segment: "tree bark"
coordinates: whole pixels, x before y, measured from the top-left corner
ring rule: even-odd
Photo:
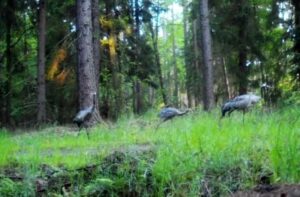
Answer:
[[[201,81],[201,71],[200,54],[200,49],[198,43],[198,25],[196,24],[200,23],[199,17],[197,17],[197,19],[193,21],[193,41],[194,59],[193,69],[194,71],[193,76],[193,80],[192,87],[194,94],[194,98],[195,106],[198,106],[201,102],[202,98],[202,94],[201,94],[203,87],[200,85]]]
[[[117,53],[114,48],[110,50],[114,50],[111,54],[110,52],[111,70],[112,75],[111,77],[112,89],[113,87],[112,92],[113,92],[111,102],[111,109],[110,118],[113,118],[111,119],[115,120],[117,119],[122,107],[122,99],[121,84],[120,79],[118,75],[118,62]],[[113,39],[115,43],[116,43],[114,47],[118,46],[117,45],[117,36],[113,29],[110,32],[110,39]]]
[[[4,118],[4,122],[9,125],[12,123],[10,114],[11,112],[11,103],[12,83],[12,75],[13,67],[12,50],[13,50],[11,45],[12,39],[12,25],[14,22],[14,17],[15,1],[13,0],[7,0],[6,19],[6,66],[7,78],[5,83],[4,94],[5,101],[4,110],[5,117]]]
[[[134,108],[134,112],[137,114],[141,114],[142,112],[143,107],[142,96],[142,89],[140,80],[137,77],[134,82],[134,91],[135,95],[134,106],[135,104]]]
[[[45,0],[41,0],[39,1],[38,20],[38,74],[38,89],[37,96],[38,94],[37,101],[38,106],[37,109],[38,109],[37,116],[37,121],[40,125],[40,123],[44,123],[46,120],[46,96],[45,75],[45,54],[46,34],[46,2]]]
[[[99,90],[100,72],[100,31],[99,16],[100,18],[99,9],[99,0],[92,0],[92,19],[93,39],[93,54],[95,73],[96,90],[97,98],[101,97],[100,96]],[[98,120],[102,120],[100,113],[100,111],[98,116],[98,114],[94,114],[98,117],[95,118]],[[99,102],[96,102],[95,108],[98,109],[99,109]]]
[[[294,39],[295,37],[294,44],[294,50],[295,54],[294,59],[294,63],[297,65],[294,72],[295,73],[295,77],[299,82],[300,80],[300,1],[298,0],[292,0],[292,3],[294,7],[294,12],[295,24],[294,22],[295,28],[294,26],[295,31],[294,32],[295,34]]]
[[[134,113],[141,114],[143,109],[143,107],[142,88],[141,83],[137,76],[134,80],[133,87],[134,97],[133,101],[133,105]],[[135,57],[136,71],[137,69],[139,64],[139,60],[140,50],[138,44],[140,37],[140,20],[139,18],[140,14],[139,1],[137,0],[134,1],[135,11],[135,30],[136,44],[135,46],[136,50]]]
[[[77,51],[78,49],[77,56],[77,68],[78,80],[79,102],[79,106],[80,110],[84,109],[93,105],[93,93],[97,93],[97,84],[95,68],[94,62],[93,51],[93,37],[92,14],[91,0],[77,0]],[[93,112],[92,117],[85,123],[91,126],[96,123],[102,121],[97,107]],[[96,99],[96,106],[98,106],[98,99]]]
[[[246,65],[247,57],[247,47],[246,49],[247,41],[247,30],[248,16],[243,13],[238,12],[237,15],[237,20],[239,24],[238,27],[238,38],[237,38],[239,42],[238,45],[238,64],[237,75],[239,86],[239,95],[247,93],[248,83],[248,70]],[[244,6],[247,6],[247,1],[241,0],[236,2],[236,9],[239,10],[245,10]]]
[[[156,17],[155,34],[154,32],[154,28],[152,23],[151,22],[150,30],[151,36],[152,38],[154,51],[155,55],[155,59],[157,70],[157,74],[159,79],[160,91],[163,101],[164,104],[167,105],[168,105],[168,101],[166,93],[164,86],[163,78],[162,73],[160,58],[159,54],[158,45],[158,32],[159,26],[158,28],[159,20],[159,12]],[[159,1],[157,3],[159,6]]]
[[[177,65],[176,54],[176,50],[175,33],[174,27],[175,23],[174,14],[174,10],[172,7],[172,13],[171,11],[172,19],[172,26],[171,30],[172,38],[172,56],[173,60],[174,78],[174,87],[173,98],[173,102],[174,106],[178,107],[179,102],[178,95],[179,91],[178,72]]]
[[[213,108],[214,104],[213,83],[213,75],[212,54],[212,47],[210,29],[209,11],[208,8],[208,0],[200,0],[201,25],[202,33],[202,43],[203,65],[203,98],[204,110],[209,111]]]
[[[97,0],[92,0],[92,17],[93,35],[93,50],[94,62],[95,70],[96,82],[97,94],[99,98],[99,83],[100,65],[100,33],[99,14],[99,1]]]
[[[245,94],[247,93],[248,81],[248,77],[247,70],[248,70],[246,66],[247,56],[246,50],[243,44],[242,44],[239,49],[238,62],[239,60],[238,66],[239,64],[239,72],[238,76],[239,80],[239,94]],[[239,35],[240,35],[240,38],[243,42],[244,38],[244,34],[246,33],[244,29],[244,28],[241,27]]]
[[[181,3],[183,7],[183,20],[184,38],[184,62],[186,70],[186,81],[187,99],[188,103],[187,103],[189,108],[193,107],[192,82],[192,72],[191,64],[189,64],[188,58],[189,54],[188,45],[188,30],[187,13],[188,15],[187,9],[187,5],[186,0],[182,0]]]
[[[224,77],[225,92],[226,94],[227,99],[230,99],[231,98],[231,94],[229,80],[226,66],[225,59],[224,57],[220,56],[222,68],[223,73]]]

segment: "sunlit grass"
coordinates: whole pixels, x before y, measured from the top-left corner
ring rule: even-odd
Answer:
[[[0,166],[9,166],[12,162],[28,166],[37,166],[44,163],[56,166],[64,165],[71,169],[93,163],[99,163],[103,157],[115,151],[125,151],[134,145],[150,145],[155,151],[155,161],[152,165],[156,184],[162,186],[159,192],[163,194],[163,190],[166,186],[175,191],[180,192],[180,188],[187,190],[191,193],[199,191],[199,182],[213,177],[213,175],[218,175],[220,180],[227,176],[232,176],[240,183],[239,187],[248,187],[254,185],[260,173],[268,170],[273,173],[273,182],[300,182],[300,120],[300,110],[296,108],[289,108],[266,113],[256,109],[246,115],[243,123],[242,113],[234,112],[231,117],[220,120],[219,110],[208,113],[197,111],[193,113],[164,123],[156,130],[155,129],[159,119],[153,111],[140,118],[128,117],[122,117],[117,123],[109,125],[100,125],[90,130],[90,139],[88,139],[84,130],[77,137],[75,128],[60,128],[52,127],[36,132],[27,133],[19,135],[9,135],[5,132],[0,133]],[[225,191],[229,190],[228,185],[233,177],[223,182],[221,180],[218,187]]]

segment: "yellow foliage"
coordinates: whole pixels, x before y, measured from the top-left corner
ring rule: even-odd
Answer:
[[[125,29],[125,33],[128,35],[131,35],[132,33],[132,28],[129,26],[128,25]]]
[[[109,51],[112,61],[116,56],[116,35],[113,34],[108,40],[109,44]]]
[[[158,108],[159,109],[163,108],[164,106],[165,108],[165,104],[163,103],[159,103]]]
[[[63,85],[66,79],[66,78],[70,72],[70,69],[63,69],[63,70],[58,76],[57,74],[56,80],[58,84]]]
[[[108,46],[109,44],[109,40],[107,39],[102,39],[101,41],[100,39],[100,44],[103,46]]]
[[[48,71],[47,75],[47,79],[49,80],[53,80],[55,76],[59,71],[59,66],[62,61],[66,58],[67,54],[66,50],[62,48],[63,49],[59,49],[56,54]]]
[[[117,39],[115,34],[111,34],[109,38],[108,39],[104,39],[100,40],[101,45],[104,46],[108,46],[109,50],[110,58],[111,56],[111,61],[114,62],[116,55],[116,51]]]
[[[293,81],[293,79],[291,75],[287,75],[287,76],[280,80],[279,84],[278,85],[278,86],[284,93],[289,92],[291,92],[293,88],[295,85],[295,81]]]
[[[103,17],[100,17],[99,21],[101,25],[102,28],[111,29],[112,29],[113,25],[113,21],[106,18],[107,17],[101,16]]]

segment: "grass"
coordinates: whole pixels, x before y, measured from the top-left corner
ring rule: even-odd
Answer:
[[[150,164],[158,192],[161,196],[170,191],[175,196],[184,196],[188,194],[192,196],[198,195],[200,190],[203,192],[203,184],[208,184],[210,188],[219,188],[210,190],[214,195],[227,194],[237,189],[251,187],[259,182],[260,177],[271,172],[271,182],[295,183],[300,181],[300,120],[300,109],[295,107],[275,110],[271,113],[263,112],[258,109],[246,114],[244,124],[241,113],[235,111],[230,118],[219,120],[219,111],[208,113],[198,111],[162,124],[159,129],[155,131],[157,120],[156,113],[150,112],[141,118],[127,117],[121,118],[117,123],[110,126],[100,125],[91,130],[91,137],[89,141],[83,131],[78,138],[73,132],[69,132],[70,128],[58,127],[50,127],[41,131],[14,135],[10,135],[4,131],[0,132],[0,168],[16,164],[34,169],[43,164],[58,166],[64,165],[68,168],[73,169],[93,163],[98,163],[101,159],[115,151],[137,149],[144,146],[151,146],[156,154],[152,163],[141,163],[145,169]]]

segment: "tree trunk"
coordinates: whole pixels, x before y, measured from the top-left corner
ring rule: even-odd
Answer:
[[[157,74],[159,79],[160,91],[163,101],[163,102],[166,106],[168,103],[168,101],[166,93],[164,86],[163,78],[162,73],[160,58],[159,54],[158,45],[158,41],[159,17],[159,12],[156,17],[155,34],[153,28],[153,24],[151,24],[150,29],[151,36],[152,38],[154,51],[155,55],[155,59],[157,70]],[[157,3],[159,6],[159,1]]]
[[[239,84],[239,94],[245,94],[247,93],[248,83],[248,70],[246,65],[247,57],[247,52],[246,45],[247,39],[246,41],[247,32],[246,32],[248,20],[247,18],[248,16],[244,14],[241,14],[237,13],[238,15],[239,26],[238,33],[239,44],[238,47],[238,67],[240,67],[236,70],[238,71],[237,75]],[[246,2],[242,0],[238,1],[236,5],[238,10],[243,10],[243,7]]]
[[[203,92],[202,89],[203,87],[200,85],[201,81],[201,70],[200,55],[200,51],[198,43],[198,25],[196,24],[200,23],[199,16],[197,19],[193,21],[193,44],[194,56],[194,60],[193,71],[194,69],[193,77],[193,81],[192,85],[194,94],[195,102],[195,106],[201,105],[200,104],[202,99],[202,95],[201,92]]]
[[[188,14],[187,9],[187,5],[186,0],[182,0],[181,2],[183,7],[183,20],[184,38],[184,62],[186,70],[186,81],[187,99],[188,103],[187,103],[189,108],[193,107],[192,84],[192,72],[191,64],[189,64],[188,58],[189,54],[188,47],[188,29],[187,24],[188,26],[187,17]]]
[[[208,0],[200,0],[201,25],[202,33],[202,43],[203,65],[203,86],[204,84],[203,92],[203,96],[204,110],[208,111],[212,109],[214,105],[213,83],[213,75],[212,54],[212,47],[210,29],[209,13],[208,6]]]
[[[225,92],[226,94],[227,99],[230,99],[231,98],[231,94],[229,80],[226,66],[225,59],[224,57],[220,57],[221,61],[222,69],[224,77]]]
[[[178,97],[179,89],[178,74],[177,63],[176,56],[176,52],[175,33],[174,27],[175,23],[174,14],[174,8],[172,8],[172,13],[171,11],[172,19],[172,27],[171,31],[172,37],[172,56],[173,60],[174,76],[174,86],[173,99],[174,103],[173,101],[174,106],[178,107],[179,101]]]
[[[141,114],[143,109],[142,90],[142,88],[140,80],[139,80],[137,76],[134,80],[133,88],[134,96],[133,103],[134,113]],[[140,37],[140,21],[139,17],[140,15],[139,0],[135,0],[134,5],[135,3],[135,29],[136,43],[135,47],[136,49],[135,53],[135,57],[136,71],[137,69],[139,64],[139,60],[140,50],[138,44]]]
[[[134,106],[135,104],[134,112],[137,114],[141,114],[143,109],[142,94],[142,89],[140,80],[137,78],[136,77],[134,84],[134,91],[135,95]]]
[[[295,28],[294,34],[295,32],[294,41],[294,50],[295,54],[294,58],[294,62],[296,65],[295,72],[294,70],[295,75],[295,79],[296,77],[299,82],[300,80],[300,1],[298,0],[292,0],[292,3],[294,7],[294,13],[295,21],[294,26],[295,24],[294,30]]]
[[[93,52],[94,62],[96,82],[96,86],[97,98],[99,98],[100,97],[99,92],[99,87],[100,69],[100,33],[99,14],[99,0],[92,0],[92,19],[93,37]],[[97,102],[95,103],[98,105],[94,106],[98,109],[99,109],[99,103]]]
[[[113,118],[111,119],[115,120],[117,119],[120,112],[122,101],[122,96],[120,88],[121,84],[118,74],[118,64],[117,53],[115,50],[115,48],[110,48],[110,50],[114,50],[110,52],[111,70],[112,75],[111,77],[112,89],[113,87],[112,92],[113,92],[111,102],[111,109],[110,118]],[[110,35],[110,39],[114,40],[114,43],[116,43],[113,47],[115,47],[117,46],[117,37],[114,31],[115,30],[111,30]]]
[[[239,72],[238,76],[239,80],[239,94],[246,94],[247,92],[248,82],[247,73],[247,69],[246,65],[247,55],[245,49],[241,48],[239,50],[238,62],[239,60]],[[243,31],[242,29],[241,31]]]
[[[5,113],[4,121],[6,124],[11,125],[11,115],[10,117],[11,109],[11,103],[12,83],[12,75],[13,67],[12,50],[13,50],[11,45],[12,39],[12,25],[14,22],[14,17],[15,1],[13,0],[7,0],[6,19],[6,67],[7,77],[4,90],[5,105],[4,106],[4,115]]]
[[[97,82],[95,74],[96,74],[95,69],[93,53],[93,38],[92,15],[92,9],[91,0],[77,0],[77,51],[78,49],[77,58],[77,65],[79,100],[79,106],[80,110],[84,109],[93,105],[93,93],[97,93]],[[102,121],[97,107],[93,112],[92,117],[85,123],[90,126],[96,123]],[[96,106],[98,106],[98,99],[96,99]]]
[[[45,0],[41,0],[39,1],[38,20],[38,74],[38,82],[37,103],[38,104],[37,111],[38,109],[37,116],[37,121],[39,124],[45,122],[46,120],[46,96],[45,75],[45,54],[46,34],[46,2]]]

